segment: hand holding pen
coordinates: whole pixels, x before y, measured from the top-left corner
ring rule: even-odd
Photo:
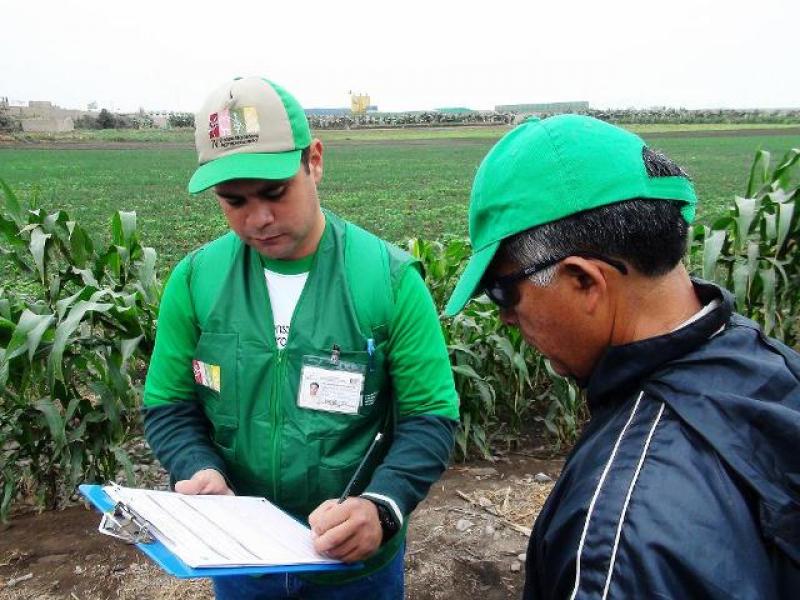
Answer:
[[[353,562],[365,559],[376,551],[380,546],[383,536],[376,506],[371,500],[359,497],[350,497],[353,487],[360,477],[361,473],[383,437],[382,433],[378,432],[339,499],[331,499],[324,502],[309,515],[309,521],[314,537],[315,549],[321,554],[347,562]]]

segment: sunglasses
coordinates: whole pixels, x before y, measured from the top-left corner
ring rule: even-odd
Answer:
[[[502,309],[508,309],[513,307],[520,301],[518,282],[550,267],[564,260],[570,256],[575,256],[600,260],[614,267],[624,275],[628,272],[626,265],[620,261],[593,252],[577,252],[567,255],[535,263],[513,273],[488,280],[484,283],[483,289],[492,302]]]

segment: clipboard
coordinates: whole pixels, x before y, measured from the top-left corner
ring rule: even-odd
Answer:
[[[166,546],[149,534],[146,523],[138,519],[134,513],[108,496],[99,484],[83,484],[78,487],[80,493],[98,510],[104,514],[104,520],[118,508],[127,512],[128,522],[126,531],[131,537],[128,541],[134,545],[167,573],[180,579],[252,575],[260,575],[276,573],[324,572],[362,569],[363,563],[343,564],[307,564],[256,566],[214,567],[194,568],[187,565],[171,552]]]

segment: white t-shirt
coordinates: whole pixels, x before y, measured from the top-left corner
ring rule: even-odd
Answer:
[[[308,272],[296,274],[282,274],[265,268],[264,272],[271,305],[275,330],[275,337],[278,348],[283,349],[287,343],[292,316],[300,297],[308,276]]]
[[[701,310],[696,313],[691,317],[673,329],[673,332],[685,327],[705,316],[709,313],[716,309],[722,302],[718,299],[714,299],[708,304],[703,306]]]

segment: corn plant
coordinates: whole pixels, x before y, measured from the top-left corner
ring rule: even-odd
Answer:
[[[589,416],[588,406],[585,401],[585,393],[568,379],[559,376],[552,368],[548,361],[543,361],[550,380],[550,385],[536,398],[545,405],[546,411],[544,415],[537,415],[535,419],[542,422],[550,433],[554,436],[556,447],[560,448],[563,444],[571,444],[578,438],[582,424],[588,420]]]
[[[776,337],[791,346],[796,346],[800,340],[800,195],[800,148],[789,151],[772,169],[770,153],[760,150],[755,154],[744,196],[736,197],[727,214],[710,226],[696,226],[693,231],[689,265],[692,271],[729,289],[735,294],[737,310],[761,324],[766,334]]]
[[[0,205],[0,250],[18,269],[15,283],[0,290],[0,511],[0,519],[7,520],[12,502],[20,493],[32,494],[42,506],[54,507],[70,495],[79,481],[113,478],[122,467],[132,483],[133,468],[123,448],[137,424],[140,391],[134,383],[137,357],[147,356],[154,340],[156,309],[161,294],[155,271],[156,252],[138,242],[135,213],[117,212],[112,219],[111,244],[105,249],[98,249],[86,231],[61,210],[48,214],[38,209],[25,209],[12,190],[0,179],[3,201]]]
[[[484,296],[474,300],[452,319],[441,317],[442,328],[449,353],[456,387],[461,401],[461,425],[456,438],[459,454],[465,458],[473,449],[486,458],[491,457],[490,442],[514,443],[533,412],[544,412],[545,416],[540,417],[559,442],[573,440],[577,430],[579,402],[575,401],[577,392],[572,385],[547,368],[544,358],[526,343],[517,329],[507,327],[501,322],[497,308]],[[427,283],[437,306],[442,311],[471,252],[468,240],[454,238],[441,243],[412,238],[406,247],[424,265]]]

